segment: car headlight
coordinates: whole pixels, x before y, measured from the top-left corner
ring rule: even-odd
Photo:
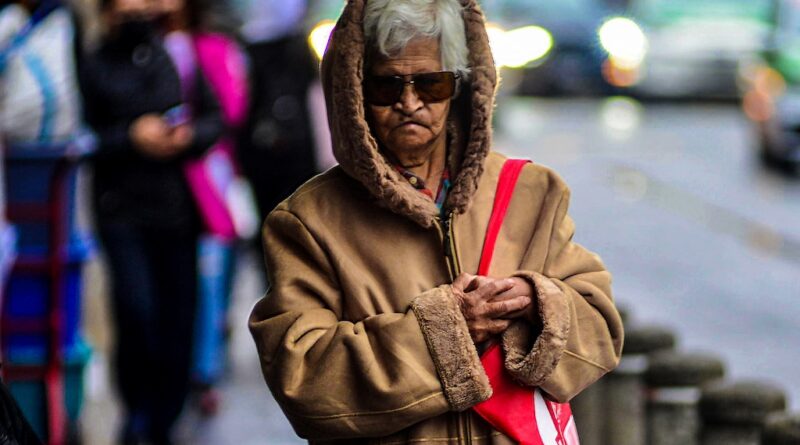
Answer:
[[[648,41],[646,36],[640,26],[632,20],[624,17],[616,17],[608,20],[599,28],[598,33],[601,45],[608,53],[613,60],[614,64],[622,68],[633,69],[638,68],[645,58],[648,48]]]
[[[323,56],[331,34],[335,26],[335,22],[328,20],[323,20],[316,25],[309,34],[308,38],[308,42],[310,46],[319,59],[321,60]]]
[[[500,26],[496,24],[492,23],[486,23],[486,31],[489,42],[490,47],[495,58],[496,63],[499,67],[500,63],[498,55],[502,52],[502,48],[504,41],[506,30]]]
[[[553,37],[549,31],[539,26],[527,26],[506,31],[495,25],[487,25],[487,32],[496,63],[498,67],[520,68],[543,58],[550,52],[553,46]]]

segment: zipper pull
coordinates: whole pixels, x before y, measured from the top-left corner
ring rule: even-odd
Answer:
[[[444,235],[443,239],[445,255],[452,260],[451,228],[452,214],[448,214],[443,221],[443,229]]]

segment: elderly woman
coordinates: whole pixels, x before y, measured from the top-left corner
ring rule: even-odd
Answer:
[[[493,394],[478,354],[485,341],[496,338],[503,343],[507,371],[520,384],[539,388],[555,401],[567,401],[617,365],[622,343],[622,325],[611,296],[610,277],[598,257],[571,241],[575,227],[567,214],[569,190],[554,172],[533,164],[524,167],[499,236],[489,278],[475,276],[504,156],[491,152],[491,117],[496,77],[482,13],[474,0],[350,0],[338,22],[323,61],[323,75],[335,153],[340,165],[308,182],[269,215],[264,228],[267,267],[272,287],[267,296],[254,307],[250,322],[267,384],[298,434],[314,443],[366,443],[509,444],[513,442],[469,409]]]

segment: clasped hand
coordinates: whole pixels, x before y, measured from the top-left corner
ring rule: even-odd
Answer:
[[[502,279],[496,279],[464,273],[457,277],[451,286],[467,324],[471,337],[475,343],[480,343],[492,337],[503,333],[515,319],[522,318],[532,321],[537,317],[536,305],[534,301],[534,289],[528,281],[518,277]]]
[[[170,158],[186,150],[189,146],[193,137],[193,131],[190,124],[182,124],[174,127],[170,126],[162,116],[155,114],[145,114],[134,121],[129,129],[130,137],[135,148],[142,153],[152,158],[161,159]]]

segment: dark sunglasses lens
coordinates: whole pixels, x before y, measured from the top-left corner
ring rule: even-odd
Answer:
[[[411,76],[413,80],[413,86],[420,100],[427,102],[439,102],[449,99],[454,95],[456,87],[456,78],[453,72],[438,72],[436,73],[424,73]],[[390,106],[400,101],[405,84],[401,77],[393,76],[372,76],[365,79],[365,95],[368,103],[380,106]]]
[[[427,73],[414,76],[415,88],[418,95],[423,102],[438,102],[446,100],[454,96],[456,83],[454,73],[450,72],[441,72],[439,73]]]
[[[382,106],[386,106],[391,105],[399,101],[402,91],[404,85],[402,79],[397,77],[383,76],[371,76],[365,83],[365,92],[367,101],[372,104]]]

